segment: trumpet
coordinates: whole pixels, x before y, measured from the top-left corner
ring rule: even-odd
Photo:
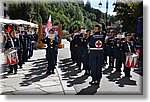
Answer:
[[[53,45],[53,40],[51,36],[50,41],[50,45]]]

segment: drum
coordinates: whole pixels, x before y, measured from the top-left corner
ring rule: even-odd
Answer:
[[[125,66],[131,68],[135,68],[137,64],[138,60],[138,54],[130,53],[129,53],[126,55],[126,59]]]
[[[11,49],[9,49],[4,52],[6,60],[6,63],[9,65],[13,65],[18,63],[18,59],[17,50]]]

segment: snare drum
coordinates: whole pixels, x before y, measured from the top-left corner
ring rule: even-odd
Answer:
[[[9,49],[4,52],[6,60],[6,63],[9,65],[13,65],[18,63],[18,59],[17,50],[11,49]]]
[[[135,68],[137,64],[138,60],[138,55],[133,53],[129,53],[126,55],[126,59],[125,66],[131,68]]]

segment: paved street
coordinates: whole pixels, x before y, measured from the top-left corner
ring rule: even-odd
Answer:
[[[48,95],[46,94],[55,95],[68,95],[72,94],[73,95],[75,94],[80,95],[84,94],[85,95],[90,95],[97,94],[95,95],[104,94],[142,94],[142,78],[143,78],[139,73],[138,75],[139,68],[133,69],[132,70],[132,77],[130,80],[123,77],[124,73],[123,72],[121,78],[116,74],[118,73],[113,73],[114,69],[107,68],[107,66],[103,68],[103,77],[101,81],[100,87],[93,86],[89,85],[89,81],[91,81],[91,77],[85,76],[84,75],[84,71],[79,71],[75,64],[73,64],[70,58],[69,44],[70,43],[65,40],[63,40],[63,44],[65,44],[65,48],[61,49],[59,49],[58,62],[54,75],[49,75],[49,76],[45,74],[46,72],[47,62],[45,58],[45,49],[42,49],[34,50],[34,54],[32,58],[30,59],[24,64],[22,69],[18,69],[18,74],[14,75],[7,75],[8,67],[5,63],[4,57],[2,53],[0,58],[1,69],[3,68],[3,70],[1,70],[1,79],[0,80],[1,86],[0,86],[2,95],[3,94],[41,94]]]

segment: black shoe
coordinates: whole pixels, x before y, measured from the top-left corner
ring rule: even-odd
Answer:
[[[10,71],[6,74],[12,74],[14,72]]]
[[[55,74],[56,73],[52,71],[51,74]]]
[[[89,84],[94,85],[98,85],[99,87],[100,83],[99,81],[92,81],[90,82],[89,83]]]
[[[14,72],[14,74],[17,74],[17,72]]]
[[[78,70],[81,70],[81,67],[78,67]]]
[[[20,66],[19,69],[20,67],[20,69],[24,67]]]
[[[91,85],[93,85],[95,81],[92,81],[88,83]]]
[[[46,73],[47,74],[51,74],[48,70]]]
[[[95,80],[94,85],[98,85],[99,87],[100,83],[99,81],[96,81]]]
[[[86,73],[85,71],[84,75],[88,75],[87,71]]]
[[[131,78],[133,76],[129,75],[125,75],[125,77]]]
[[[85,72],[84,75],[86,75],[90,76],[90,73],[89,72]]]

